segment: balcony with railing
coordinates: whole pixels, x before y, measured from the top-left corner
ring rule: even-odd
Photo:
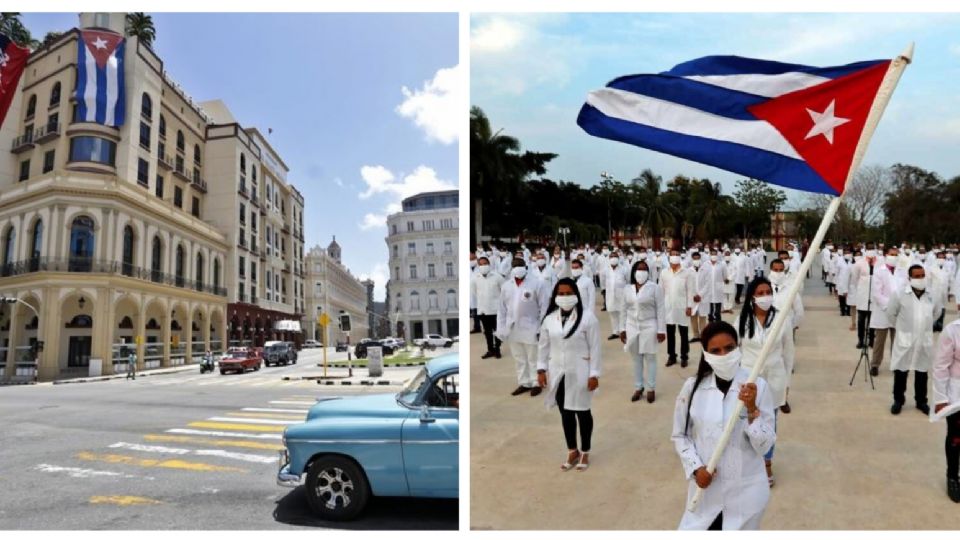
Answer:
[[[120,276],[167,285],[188,288],[221,296],[226,296],[226,289],[209,283],[198,282],[186,279],[182,276],[177,276],[116,261],[94,259],[90,257],[67,257],[63,258],[41,257],[36,257],[0,266],[0,276],[4,277],[15,276],[44,272],[61,272],[103,274]]]
[[[199,191],[206,193],[207,191],[207,184],[205,180],[203,180],[197,172],[195,172],[191,181],[191,185]]]
[[[190,179],[185,170],[184,165],[183,158],[180,156],[176,156],[175,163],[173,171],[175,176],[186,182],[190,182]]]
[[[249,199],[249,195],[245,185],[241,184],[238,188],[238,194],[239,194],[245,198]]]
[[[31,129],[22,135],[14,138],[11,147],[11,152],[17,154],[34,148],[34,131]]]
[[[42,144],[54,140],[60,136],[60,126],[59,122],[48,122],[47,124],[42,126],[37,129],[34,135],[34,142],[37,144]]]
[[[173,170],[174,166],[173,158],[169,155],[165,154],[158,155],[158,163],[159,167],[168,170]]]

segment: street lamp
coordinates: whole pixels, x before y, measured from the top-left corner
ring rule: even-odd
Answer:
[[[563,239],[564,247],[567,247],[567,234],[570,233],[570,229],[567,227],[561,227],[558,229],[558,233],[563,235]]]
[[[610,202],[610,196],[608,192],[606,199],[607,199],[608,219],[608,239],[612,238],[612,226]],[[614,180],[613,176],[609,174],[605,171],[601,171],[600,177],[604,180],[608,180],[612,181]]]

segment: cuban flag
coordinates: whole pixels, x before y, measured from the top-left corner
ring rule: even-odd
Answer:
[[[81,30],[78,45],[78,62],[76,92],[78,121],[93,122],[109,126],[118,127],[124,123],[125,115],[124,68],[125,38],[113,32],[92,30]]]
[[[688,159],[789,188],[833,195],[842,194],[864,126],[891,60],[866,61],[835,67],[817,67],[730,56],[710,56],[683,63],[663,73],[625,76],[613,80],[606,87],[589,93],[576,123],[591,135],[623,142]]]
[[[13,99],[18,90],[18,85],[30,54],[29,49],[19,46],[4,34],[0,34],[0,124],[1,126]]]

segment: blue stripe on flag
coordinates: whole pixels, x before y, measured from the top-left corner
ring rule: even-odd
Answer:
[[[778,74],[788,72],[800,72],[834,79],[890,60],[875,60],[858,62],[842,66],[822,67],[816,67],[797,64],[792,64],[734,56],[707,56],[679,64],[661,74],[678,76],[705,75],[773,74]]]
[[[87,109],[84,97],[87,77],[86,70],[86,46],[82,36],[77,41],[78,56],[77,69],[77,87],[75,96],[77,105],[77,121],[86,121],[87,115]]]
[[[101,124],[105,124],[106,118],[107,83],[106,80],[106,69],[99,69],[99,66],[96,70],[96,92],[95,101],[96,107],[95,122]]]
[[[617,78],[606,86],[687,106],[717,115],[740,120],[758,120],[755,116],[746,110],[749,106],[768,101],[769,98],[732,90],[701,82],[678,77],[659,75],[634,75]]]
[[[118,63],[117,68],[117,89],[118,95],[115,109],[114,120],[114,126],[118,127],[124,124],[125,116],[125,90],[124,86],[125,58],[125,40],[121,40],[115,52]]]
[[[803,161],[736,143],[683,134],[615,118],[608,117],[589,104],[584,104],[577,119],[578,125],[591,135],[619,141],[710,165],[789,188],[834,195],[839,194]]]

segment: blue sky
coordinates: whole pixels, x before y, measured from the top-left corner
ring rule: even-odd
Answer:
[[[157,34],[155,49],[170,74],[197,102],[221,98],[244,126],[274,131],[269,139],[291,170],[287,177],[305,197],[305,235],[308,248],[316,243],[326,246],[334,234],[342,246],[344,262],[355,275],[372,276],[377,283],[377,298],[382,298],[387,272],[384,215],[397,209],[402,197],[424,190],[455,187],[458,183],[458,122],[453,110],[459,90],[458,63],[458,15],[454,14],[185,14],[153,13]],[[38,39],[50,30],[65,30],[78,25],[77,13],[58,14],[24,14],[23,21]]]
[[[838,65],[863,60],[895,57],[912,41],[917,42],[914,63],[908,67],[877,130],[863,163],[886,165],[902,162],[932,170],[949,179],[960,174],[960,94],[955,83],[960,79],[960,15],[950,14],[691,14],[475,14],[471,20],[471,103],[484,109],[494,127],[519,138],[525,149],[558,153],[559,157],[550,164],[547,176],[593,186],[603,170],[626,182],[648,167],[668,180],[678,174],[719,180],[728,194],[733,192],[738,176],[711,167],[585,134],[576,124],[576,117],[587,93],[622,75],[660,72],[686,60],[713,54],[730,54],[812,65]],[[787,189],[790,205],[804,201],[801,193]]]

